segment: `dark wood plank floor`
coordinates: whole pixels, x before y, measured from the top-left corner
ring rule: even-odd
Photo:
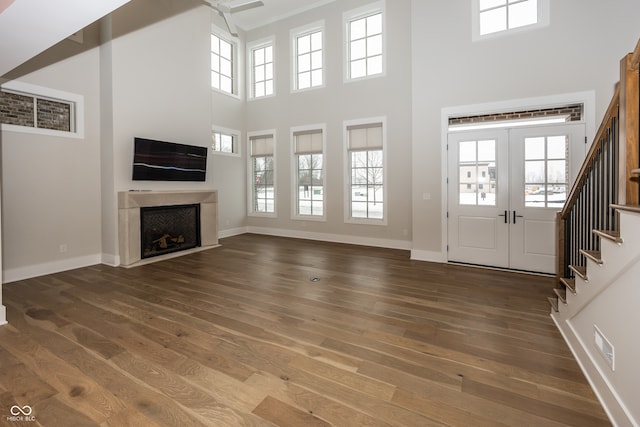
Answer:
[[[4,285],[4,299],[10,324],[0,328],[0,423],[5,425],[82,426],[348,426],[598,426],[611,425],[550,318],[547,297],[553,286],[551,278],[408,260],[409,252],[251,235],[223,239],[219,248],[130,269],[99,265]],[[32,407],[32,421],[11,419],[10,407]]]

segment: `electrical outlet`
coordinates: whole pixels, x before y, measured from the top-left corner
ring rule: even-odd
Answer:
[[[62,253],[66,253],[68,251],[68,247],[66,243],[64,243],[59,245],[59,252]]]
[[[594,325],[594,342],[596,346],[608,364],[612,371],[615,371],[615,351],[613,346],[606,338],[596,325]]]

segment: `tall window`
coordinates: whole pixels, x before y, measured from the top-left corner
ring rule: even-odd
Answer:
[[[263,134],[261,135],[250,136],[249,140],[250,158],[250,195],[251,193],[250,213],[255,214],[275,214],[275,178],[274,145],[274,138],[273,134]]]
[[[274,48],[272,43],[254,47],[250,49],[250,54],[251,74],[250,78],[251,84],[251,97],[257,98],[274,95]]]
[[[323,32],[320,30],[316,30],[295,36],[294,46],[295,52],[295,74],[294,89],[301,90],[324,85],[323,70]]]
[[[322,129],[293,131],[294,159],[296,167],[295,176],[296,181],[295,185],[296,215],[308,217],[324,217],[324,167],[323,144],[323,133]]]
[[[211,35],[211,84],[213,88],[217,89],[229,94],[235,94],[234,67],[234,46],[229,42],[212,33]]]
[[[474,5],[474,12],[477,28],[474,32],[479,37],[525,27],[531,27],[540,26],[548,24],[548,0],[475,0]]]
[[[348,78],[355,79],[380,74],[384,72],[383,51],[383,16],[382,11],[376,11],[374,12],[349,19],[347,23],[348,73]]]
[[[349,219],[371,219],[380,220],[384,219],[384,179],[383,122],[347,125],[347,150],[349,166]]]

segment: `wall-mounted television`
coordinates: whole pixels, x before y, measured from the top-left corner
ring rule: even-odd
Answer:
[[[207,147],[197,146],[140,138],[134,137],[133,180],[160,181],[206,181]]]

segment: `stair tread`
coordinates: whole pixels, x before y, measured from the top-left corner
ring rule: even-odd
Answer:
[[[627,205],[613,204],[610,206],[614,209],[624,211],[632,212],[636,213],[640,213],[640,205]]]
[[[616,243],[621,243],[624,241],[623,240],[620,236],[620,232],[616,230],[599,230],[593,229],[593,233],[605,239],[612,241]]]
[[[557,298],[549,297],[548,296],[548,300],[553,310],[553,311],[558,312],[558,303]]]
[[[575,279],[571,278],[560,278],[560,282],[568,289],[574,294],[576,294],[576,290]]]
[[[602,264],[603,262],[601,257],[601,253],[600,251],[590,250],[585,250],[581,249],[580,252],[582,254],[589,259],[593,261],[598,264]]]
[[[582,266],[579,266],[569,265],[569,267],[573,272],[584,280],[588,280],[587,274],[586,267]]]
[[[566,289],[562,288],[554,288],[554,292],[557,296],[559,301],[560,301],[565,304],[567,303],[566,298]]]

